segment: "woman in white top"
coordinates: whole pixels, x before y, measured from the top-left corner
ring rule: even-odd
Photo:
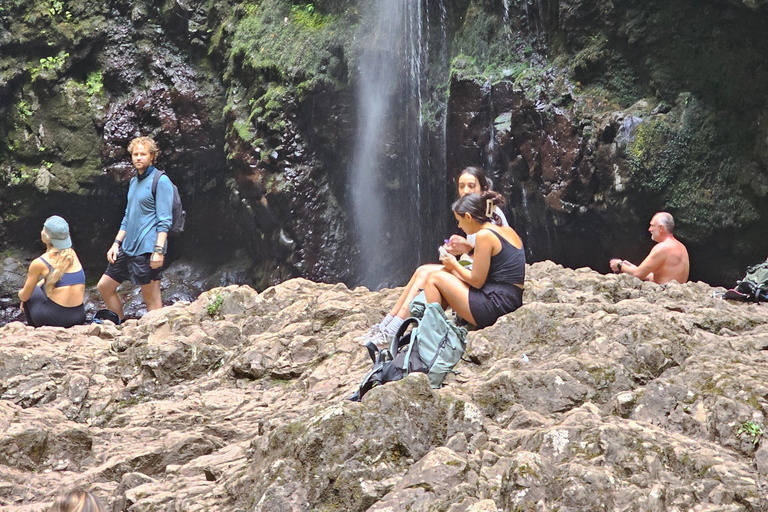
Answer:
[[[364,345],[374,344],[380,348],[386,347],[394,337],[399,327],[410,314],[408,307],[413,298],[424,288],[430,275],[435,272],[445,270],[445,266],[441,264],[426,264],[421,266],[415,271],[398,300],[385,318],[379,323],[375,325],[364,335],[357,339]],[[468,167],[463,169],[457,181],[459,198],[471,194],[479,194],[491,190],[492,186],[491,180],[487,178],[482,170],[476,167]],[[475,244],[475,234],[464,237],[453,234],[443,247],[450,254],[458,256],[472,252]],[[499,207],[504,202],[499,202],[494,211],[492,222],[500,226],[508,226],[507,220]]]

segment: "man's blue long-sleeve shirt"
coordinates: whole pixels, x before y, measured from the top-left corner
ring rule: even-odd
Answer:
[[[143,175],[132,178],[129,188],[127,206],[120,228],[126,232],[122,247],[123,252],[130,257],[153,252],[158,232],[168,232],[172,222],[173,189],[170,179],[165,175],[161,176],[157,186],[156,197],[152,195],[152,185],[154,174],[158,170],[153,166],[149,166]]]

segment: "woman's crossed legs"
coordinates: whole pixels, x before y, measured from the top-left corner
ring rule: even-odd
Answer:
[[[469,302],[469,285],[464,281],[451,273],[445,272],[435,272],[429,276],[426,284],[425,293],[427,303],[437,302],[442,306],[444,310],[449,306],[460,316],[472,324],[477,325],[471,312]]]

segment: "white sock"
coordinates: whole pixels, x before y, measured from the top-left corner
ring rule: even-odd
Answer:
[[[379,329],[384,330],[394,317],[390,314],[387,314],[383,320],[379,323]]]
[[[384,333],[388,335],[393,337],[396,335],[399,328],[404,323],[404,319],[398,317],[394,317],[383,330]]]

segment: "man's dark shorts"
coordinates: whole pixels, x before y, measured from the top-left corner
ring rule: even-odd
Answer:
[[[144,285],[148,284],[152,281],[162,280],[162,267],[157,269],[152,269],[150,263],[151,253],[147,253],[135,256],[128,256],[120,249],[115,263],[110,263],[105,272],[107,276],[119,283],[129,279],[135,285]]]

